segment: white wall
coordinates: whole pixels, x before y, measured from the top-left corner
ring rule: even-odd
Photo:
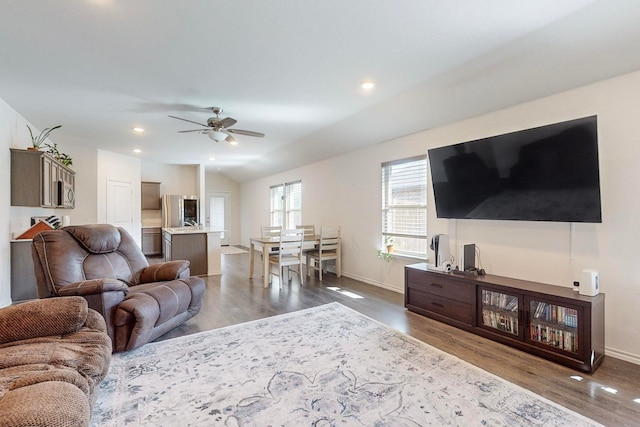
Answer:
[[[450,233],[455,248],[461,243],[476,242],[481,252],[482,266],[490,273],[570,287],[583,268],[599,270],[602,292],[606,293],[606,353],[640,364],[640,310],[636,309],[640,296],[640,269],[633,268],[637,261],[636,245],[640,234],[640,199],[636,191],[636,183],[640,181],[640,134],[637,117],[640,110],[640,72],[636,72],[440,128],[428,130],[263,179],[243,184],[241,204],[241,241],[247,245],[249,237],[258,234],[260,225],[268,224],[269,186],[281,182],[301,179],[303,183],[303,223],[341,225],[343,240],[343,271],[345,275],[403,292],[403,266],[412,261],[395,257],[389,264],[376,257],[380,237],[380,162],[426,153],[426,149],[596,114],[598,118],[599,145],[603,224],[575,224],[573,234],[573,260],[570,255],[570,224],[558,223],[436,219],[431,190],[428,196],[428,234]]]
[[[186,195],[199,195],[198,182],[198,167],[193,165],[174,165],[164,164],[146,161],[142,161],[141,166],[141,171],[142,181],[160,182],[160,191],[161,195],[167,194]]]
[[[0,308],[11,304],[10,269],[10,241],[12,234],[10,220],[10,201],[10,152],[9,148],[16,147],[26,148],[30,140],[26,126],[26,120],[0,98],[0,172],[1,176],[0,195],[0,297]]]

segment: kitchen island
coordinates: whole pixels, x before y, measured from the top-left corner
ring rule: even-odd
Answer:
[[[178,227],[174,228],[163,228],[163,251],[165,261],[176,260],[190,260],[191,275],[218,275],[222,273],[221,268],[221,235],[224,231],[198,227]]]

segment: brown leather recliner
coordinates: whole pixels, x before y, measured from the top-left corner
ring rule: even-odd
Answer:
[[[114,352],[134,349],[157,338],[196,315],[200,310],[205,288],[204,280],[195,276],[190,276],[189,261],[172,261],[150,265],[132,237],[123,229],[107,224],[94,224],[90,225],[68,226],[61,229],[41,232],[33,238],[32,251],[39,294],[40,298],[75,295],[84,297],[91,308],[102,314],[106,321],[108,335],[112,338]]]

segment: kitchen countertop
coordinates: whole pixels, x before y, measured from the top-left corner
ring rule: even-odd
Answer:
[[[225,230],[214,230],[207,227],[176,227],[172,228],[162,228],[163,231],[169,234],[187,234],[208,233],[223,233]]]

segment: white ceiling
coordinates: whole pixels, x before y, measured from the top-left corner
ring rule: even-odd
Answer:
[[[0,96],[38,129],[63,124],[52,136],[64,152],[64,143],[85,144],[155,162],[178,164],[203,164],[241,183],[407,134],[453,122],[627,72],[640,69],[640,1],[632,0],[393,0],[234,0],[0,0]],[[238,135],[239,145],[234,147],[196,133],[180,134],[176,131],[198,127],[166,117],[171,114],[202,123],[212,116],[204,107],[223,106],[223,117],[230,116],[238,121],[234,128],[264,132],[264,139]],[[365,78],[377,81],[376,89],[367,93],[358,87]],[[140,135],[131,131],[136,125],[148,130]]]

